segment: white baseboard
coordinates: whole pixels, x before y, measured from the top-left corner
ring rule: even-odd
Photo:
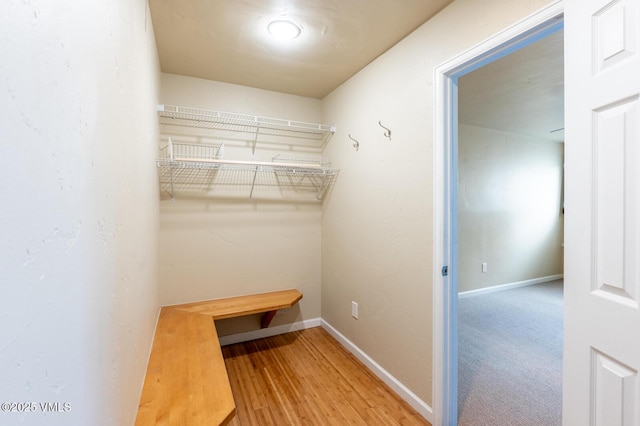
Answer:
[[[321,318],[316,318],[299,322],[277,326],[241,333],[219,337],[220,345],[222,346],[268,337],[309,328],[317,327],[321,325]]]
[[[219,337],[221,346],[277,335],[299,330],[321,326],[335,338],[342,345],[353,354],[370,370],[427,420],[432,423],[433,415],[433,411],[431,407],[419,398],[411,391],[343,335],[328,323],[320,318],[316,318],[299,322],[236,334]]]
[[[554,275],[543,277],[527,280],[499,285],[491,287],[474,290],[467,291],[458,293],[458,297],[459,299],[491,293],[500,291],[509,290],[521,287],[543,283],[558,280],[563,278],[563,273]]]
[[[390,387],[404,400],[416,410],[422,416],[431,423],[433,418],[433,411],[431,407],[419,398],[410,390],[377,363],[364,352],[332,326],[324,320],[321,320],[322,327],[326,330],[379,378]]]

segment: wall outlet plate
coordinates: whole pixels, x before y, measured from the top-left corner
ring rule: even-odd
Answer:
[[[357,303],[354,301],[352,301],[352,316],[353,318],[358,319],[358,303]]]

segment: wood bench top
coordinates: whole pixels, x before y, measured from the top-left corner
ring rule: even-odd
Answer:
[[[136,426],[159,425],[225,425],[235,416],[235,404],[216,330],[213,320],[267,312],[270,321],[276,310],[291,307],[303,297],[297,289],[280,291],[163,307],[160,312],[136,419]]]
[[[205,316],[192,314],[173,309],[162,308],[160,314],[135,425],[194,425],[227,424],[235,413],[235,405],[222,354],[213,320]]]
[[[169,306],[171,308],[212,317],[214,320],[223,319],[278,310],[288,308],[292,306],[302,298],[302,293],[295,289],[289,289],[280,291],[250,295],[233,297],[193,303]]]

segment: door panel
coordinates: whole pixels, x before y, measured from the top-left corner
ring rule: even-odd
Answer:
[[[594,198],[596,209],[594,221],[596,271],[593,289],[598,296],[609,297],[614,301],[638,308],[638,259],[640,259],[638,249],[638,200],[635,182],[639,181],[636,172],[640,159],[636,145],[638,140],[638,126],[635,121],[638,117],[638,98],[634,97],[595,111],[594,121],[595,129],[593,141],[595,148],[595,167],[593,172],[596,183]]]
[[[616,1],[605,5],[597,12],[593,16],[594,48],[594,74],[601,72],[615,65],[636,54],[637,50],[637,40],[636,29],[637,23],[632,22],[633,16],[633,12],[629,13],[627,10],[628,6],[625,1]]]
[[[566,0],[565,5],[565,153],[566,157],[565,288],[565,343],[564,358],[563,423],[567,425],[637,425],[640,421],[640,336],[640,160],[640,117],[639,0]]]
[[[592,408],[594,412],[592,418],[596,426],[625,425],[637,425],[634,410],[637,410],[638,386],[638,375],[636,371],[599,352],[593,350],[593,366],[594,376],[592,382]]]

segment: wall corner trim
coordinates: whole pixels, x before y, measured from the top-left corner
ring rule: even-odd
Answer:
[[[327,322],[321,318],[321,326],[337,340],[381,380],[390,387],[404,400],[422,416],[431,423],[433,418],[433,411],[431,407],[422,400],[370,357],[363,351]]]

